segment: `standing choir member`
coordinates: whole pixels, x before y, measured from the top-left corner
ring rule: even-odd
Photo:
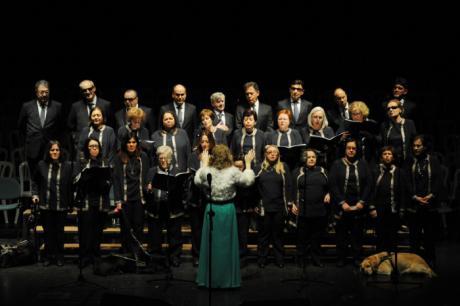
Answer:
[[[121,219],[121,225],[122,247],[123,253],[134,252],[135,246],[132,245],[133,241],[130,235],[131,231],[139,241],[142,241],[144,222],[145,191],[147,174],[149,169],[149,163],[147,155],[140,148],[139,140],[134,133],[125,136],[121,143],[121,147],[119,152],[114,161],[114,174],[113,178],[114,188],[114,197],[117,210],[123,209],[124,216]]]
[[[72,205],[72,166],[70,162],[64,161],[64,157],[61,150],[61,146],[59,142],[55,140],[50,140],[46,146],[44,159],[39,162],[32,182],[32,202],[40,207],[40,214],[44,230],[45,252],[45,259],[42,265],[47,266],[53,263],[59,266],[63,266],[64,252],[64,227],[67,214]]]
[[[280,154],[276,145],[267,145],[265,148],[265,158],[257,174],[257,185],[261,199],[260,206],[256,208],[259,214],[258,227],[258,264],[260,268],[266,267],[270,241],[272,244],[276,265],[282,269],[284,266],[284,252],[282,239],[284,226],[284,220],[288,210],[288,205],[291,205],[293,201],[292,180],[288,166],[284,163],[280,161]]]

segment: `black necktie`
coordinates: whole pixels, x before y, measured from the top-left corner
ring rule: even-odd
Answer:
[[[293,104],[294,109],[293,114],[295,122],[297,122],[299,115],[299,103],[298,101],[294,101]]]

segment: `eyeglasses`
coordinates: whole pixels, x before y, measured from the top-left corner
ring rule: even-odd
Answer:
[[[136,99],[138,97],[130,97],[128,98],[124,98],[125,101],[132,101]]]
[[[391,106],[386,108],[388,109],[386,110],[392,110],[400,108],[397,106]]]
[[[82,87],[80,90],[82,93],[89,91],[92,91],[94,88],[94,86],[91,86],[91,87],[83,89]]]
[[[92,149],[97,148],[99,148],[99,146],[97,145],[88,145],[88,148]]]
[[[299,91],[303,91],[303,88],[297,87],[290,87],[291,90],[295,91],[295,90]]]

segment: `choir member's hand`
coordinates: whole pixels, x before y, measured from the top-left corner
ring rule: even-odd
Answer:
[[[34,204],[38,204],[39,202],[39,197],[37,195],[33,195],[35,196],[32,196],[32,203]]]
[[[369,213],[369,214],[372,218],[376,218],[377,216],[377,212],[374,208],[374,210],[371,210]]]
[[[348,203],[344,202],[342,205],[342,207],[343,211],[348,212],[352,210],[350,205]]]
[[[151,193],[152,191],[153,193],[153,187],[151,183],[150,182],[147,186],[147,192]]]
[[[208,150],[204,150],[201,154],[201,160],[204,167],[207,167],[209,164],[209,154]]]
[[[355,205],[357,210],[362,210],[364,207],[364,205],[360,202],[359,202]]]
[[[221,123],[217,125],[216,128],[220,129],[226,132],[230,129],[227,127],[227,125]]]
[[[251,162],[254,160],[255,156],[255,151],[252,149],[245,155],[244,160],[245,158],[245,163],[246,169],[251,169]]]
[[[293,214],[297,216],[299,212],[298,208],[294,203],[291,207],[291,210]]]
[[[324,200],[323,200],[325,204],[329,204],[330,202],[330,195],[331,194],[327,193],[324,198]]]
[[[122,203],[121,202],[117,202],[116,205],[116,209],[114,210],[118,211],[122,209]]]

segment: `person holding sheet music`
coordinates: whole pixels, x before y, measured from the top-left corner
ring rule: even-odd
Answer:
[[[179,173],[187,170],[187,164],[189,156],[191,152],[191,146],[187,132],[183,129],[178,127],[177,118],[174,111],[164,111],[161,116],[161,129],[154,132],[151,136],[151,140],[155,141],[154,145],[157,150],[159,146],[167,145],[167,146],[171,147],[173,153],[172,158],[172,163]]]
[[[113,177],[114,187],[114,197],[117,211],[123,208],[124,218],[120,218],[122,245],[122,252],[127,253],[134,252],[131,235],[131,231],[139,241],[142,241],[144,221],[145,188],[147,175],[149,168],[149,161],[147,155],[141,150],[138,138],[134,132],[125,136],[121,143],[121,148],[114,160],[114,173]]]
[[[404,168],[408,168],[408,163],[412,155],[411,144],[413,139],[417,133],[414,121],[403,117],[404,111],[400,101],[397,99],[392,99],[387,102],[387,110],[388,120],[381,124],[381,133],[380,131],[383,146],[390,145],[393,147],[395,155],[395,164]]]
[[[192,247],[193,266],[197,267],[199,258],[201,234],[206,195],[192,180],[190,191],[191,192],[190,199],[188,203],[188,210],[190,221],[192,240],[191,238]],[[216,145],[212,133],[205,130],[199,135],[197,148],[194,150],[190,156],[188,164],[189,169],[194,173],[200,168],[202,167],[202,156],[203,152],[211,152]]]
[[[320,239],[327,225],[327,215],[328,211],[327,206],[330,202],[330,198],[327,173],[323,167],[317,166],[317,155],[314,149],[309,148],[304,151],[302,167],[297,168],[293,173],[295,202],[291,207],[292,213],[297,216],[297,256],[299,263],[305,264],[307,249],[309,246],[312,263],[316,266],[323,267],[320,259],[321,251]]]
[[[246,109],[243,113],[243,127],[237,130],[235,130],[230,147],[233,154],[233,156],[246,155],[250,150],[254,150],[255,154],[255,157],[253,161],[253,166],[261,163],[264,157],[265,136],[264,132],[256,128],[257,116],[256,112],[250,109]]]
[[[311,134],[315,137],[320,137],[330,139],[335,136],[333,129],[329,127],[329,123],[323,108],[319,106],[312,109],[307,118],[308,126],[303,128],[300,132],[304,143],[308,146],[312,147],[310,143]],[[329,166],[329,161],[333,161],[336,157],[336,149],[333,145],[329,145],[314,147],[313,148],[319,151],[319,156],[318,164],[323,165],[327,167]]]
[[[345,142],[345,157],[335,160],[332,165],[329,174],[329,185],[331,196],[331,200],[335,207],[335,217],[337,221],[336,225],[337,253],[338,257],[337,266],[344,266],[348,245],[348,239],[350,239],[353,262],[354,266],[359,266],[360,262],[361,250],[363,234],[363,224],[366,208],[371,195],[372,187],[372,174],[367,162],[359,158],[357,141],[353,139],[347,139]]]
[[[250,166],[255,154],[251,149],[245,157],[245,168],[243,172],[233,166],[233,159],[229,148],[225,145],[216,145],[212,151],[212,155],[205,151],[201,154],[203,166],[196,172],[194,183],[202,188],[211,188],[210,198],[206,207],[200,249],[199,267],[196,281],[198,285],[210,288],[236,288],[241,286],[241,282],[237,224],[234,202],[237,186],[249,186],[254,184],[255,176]],[[210,221],[209,212],[211,202],[214,214],[213,219],[212,242],[209,241]],[[209,272],[209,260],[213,266]],[[210,245],[212,246],[210,259],[209,252]]]
[[[107,214],[110,209],[110,200],[109,193],[112,182],[112,178],[110,166],[108,159],[103,157],[101,144],[98,139],[88,138],[84,143],[81,157],[77,162],[74,168],[74,181],[77,185],[77,190],[75,202],[78,209],[79,249],[81,262],[80,263],[83,267],[91,263],[97,263],[100,259],[100,244],[102,240],[102,234]],[[91,170],[109,170],[102,173],[105,177],[101,177],[101,173],[85,178],[84,172]]]
[[[182,249],[182,235],[181,228],[185,209],[184,204],[189,193],[185,189],[187,183],[183,181],[183,185],[177,184],[173,184],[172,178],[176,176],[180,173],[179,169],[173,164],[173,150],[168,146],[163,145],[158,147],[156,153],[158,161],[158,165],[150,168],[147,178],[147,190],[150,194],[146,205],[150,246],[150,252],[154,255],[162,255],[162,229],[164,224],[167,230],[167,238],[169,246],[167,255],[168,261],[172,266],[177,267],[181,264],[180,257]],[[167,184],[159,184],[156,187],[156,176],[166,176]]]
[[[369,125],[356,125],[356,128],[346,124],[352,124],[349,120],[345,120],[342,126],[338,129],[337,133],[345,132],[349,136],[350,136],[358,141],[359,151],[362,158],[366,160],[370,164],[375,164],[376,158],[377,145],[377,141],[376,136],[374,133],[377,129],[378,125],[375,121],[368,118],[370,112],[368,106],[364,102],[360,101],[353,101],[349,106],[349,111],[351,120],[358,123],[362,123],[368,120]],[[373,122],[375,127],[375,131],[367,130],[370,126],[370,122]],[[348,125],[350,128],[346,129]]]
[[[61,144],[55,140],[50,140],[46,146],[44,159],[39,162],[32,180],[32,203],[39,206],[41,220],[43,225],[44,233],[45,248],[43,265],[48,266],[53,263],[59,266],[63,266],[64,262],[64,228],[67,212],[72,208],[72,164],[66,161],[61,150]]]
[[[256,181],[261,199],[259,207],[256,207],[256,211],[259,215],[258,225],[258,264],[260,268],[266,267],[270,241],[272,243],[276,266],[284,268],[284,252],[282,239],[284,227],[284,220],[288,210],[288,205],[292,205],[293,199],[292,180],[289,168],[285,163],[281,162],[278,148],[274,145],[267,145],[265,148],[265,158],[263,162],[256,172],[257,177]]]

